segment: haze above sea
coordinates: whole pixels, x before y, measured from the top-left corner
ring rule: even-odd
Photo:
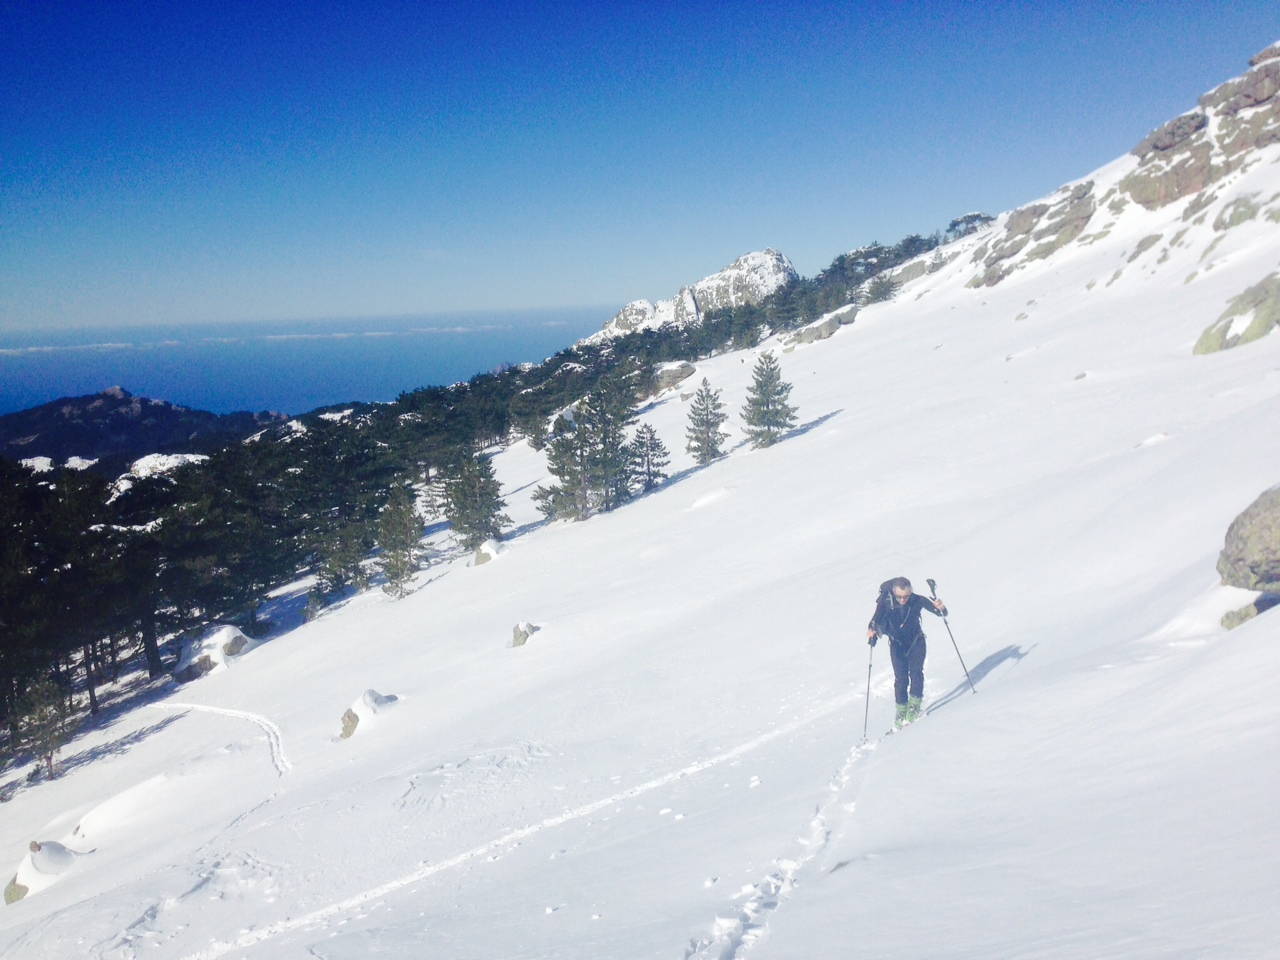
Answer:
[[[218,413],[265,410],[293,414],[348,401],[387,401],[419,387],[463,381],[506,364],[539,362],[600,328],[617,308],[596,307],[329,320],[118,327],[0,333],[0,414],[26,409],[63,397],[89,395],[117,385],[133,394]]]

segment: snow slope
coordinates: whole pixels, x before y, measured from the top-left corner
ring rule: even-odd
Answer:
[[[33,787],[6,779],[0,857],[12,877],[36,839],[79,853],[51,884],[0,912],[0,958],[443,958],[1152,957],[1274,957],[1280,892],[1280,701],[1280,613],[1273,609],[1228,634],[1217,621],[1252,595],[1219,586],[1214,564],[1230,519],[1280,477],[1280,334],[1201,357],[1191,347],[1232,298],[1280,267],[1280,227],[1264,215],[1215,231],[1216,209],[1242,194],[1280,195],[1280,144],[1223,183],[1201,222],[1181,221],[1188,200],[1150,211],[1130,203],[1102,237],[1021,261],[993,285],[971,286],[991,268],[973,254],[1008,229],[1009,217],[943,251],[950,259],[826,339],[779,354],[802,424],[785,442],[695,470],[682,448],[687,404],[674,389],[642,413],[673,450],[672,480],[650,496],[582,524],[540,525],[528,496],[546,474],[542,457],[518,443],[496,461],[518,530],[491,563],[439,562],[400,603],[374,591],[247,653],[233,665],[88,732],[64,751],[65,776]],[[925,721],[889,738],[893,694],[885,649],[873,653],[869,744],[861,745],[868,657],[864,628],[878,582],[893,575],[936,578],[978,693],[971,694],[944,628],[930,619]],[[776,341],[697,365],[736,413],[744,397],[754,357]],[[341,742],[341,713],[368,688],[398,698],[396,707]],[[1090,176],[1099,197],[1135,168],[1129,156]],[[1184,237],[1130,259],[1142,239],[1177,224]],[[512,626],[526,620],[541,627],[523,647],[510,647]]]

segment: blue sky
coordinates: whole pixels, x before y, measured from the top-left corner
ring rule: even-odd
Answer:
[[[1280,37],[1275,3],[635,3],[608,7],[567,3],[42,3],[0,2],[0,329],[11,331],[106,325],[268,320],[593,305],[664,296],[753,249],[775,246],[811,275],[845,249],[936,229],[971,209],[996,213],[1032,199],[1124,153],[1155,125],[1191,107],[1200,93],[1245,69],[1248,57]]]

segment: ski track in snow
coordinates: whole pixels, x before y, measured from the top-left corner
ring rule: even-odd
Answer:
[[[684,954],[684,960],[740,960],[767,933],[767,920],[793,892],[799,872],[825,849],[830,836],[829,817],[850,777],[851,769],[860,759],[877,746],[877,741],[856,744],[829,783],[830,796],[818,806],[803,835],[796,839],[800,849],[797,856],[778,858],[764,879],[735,896],[734,901],[746,897],[741,907],[731,907],[717,914],[710,937],[691,940]]]
[[[282,777],[292,770],[292,765],[284,751],[282,734],[278,726],[271,720],[261,715],[245,711],[181,702],[168,702],[150,705],[157,709],[182,710],[190,710],[215,714],[247,720],[257,725],[266,733],[273,765]]]
[[[232,941],[220,942],[186,956],[181,960],[214,960],[231,952],[248,948],[290,931],[318,924],[433,876],[549,829],[586,817],[620,803],[736,759],[772,741],[797,731],[861,698],[861,692],[852,692],[828,702],[814,711],[718,755],[699,761],[604,798],[509,832],[493,840],[437,863],[424,865],[413,872],[301,916],[282,920],[260,929],[246,931]],[[248,713],[188,705],[194,708],[224,713],[270,724],[262,718]],[[823,820],[821,842],[809,855],[793,866],[792,872],[818,852],[826,839]],[[855,757],[851,757],[837,775],[837,781],[845,773]]]

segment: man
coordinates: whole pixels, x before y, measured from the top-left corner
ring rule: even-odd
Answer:
[[[869,644],[874,647],[879,635],[888,636],[891,660],[895,676],[895,730],[919,718],[922,712],[923,668],[926,651],[926,642],[921,623],[921,611],[926,610],[937,616],[947,616],[947,608],[941,599],[929,600],[914,594],[909,580],[903,576],[883,583],[881,593],[867,632]]]

